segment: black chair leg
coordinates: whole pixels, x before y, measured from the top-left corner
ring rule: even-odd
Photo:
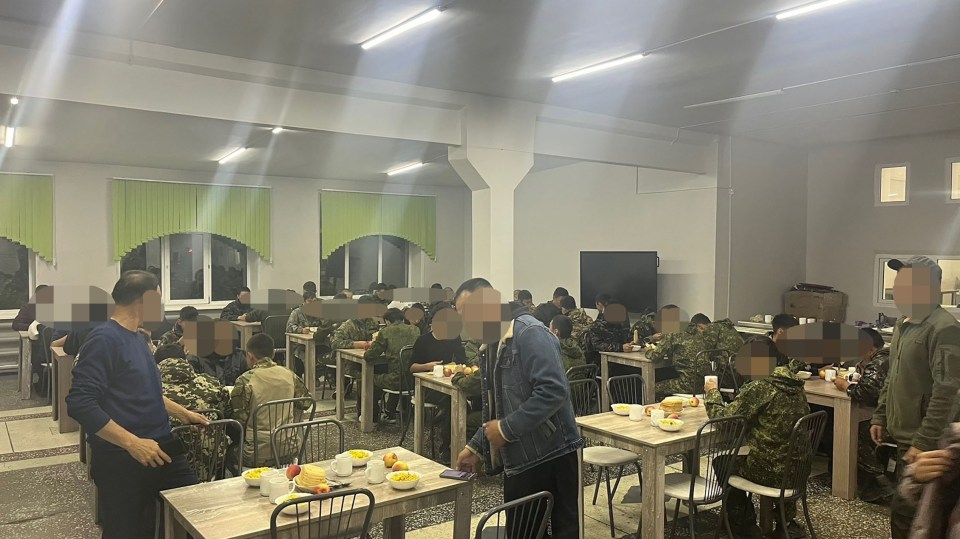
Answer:
[[[606,479],[606,489],[608,496],[608,510],[610,522],[610,527],[611,537],[615,537],[614,519],[613,512],[613,492],[611,491],[610,480],[610,467],[605,467],[606,473],[605,475]]]
[[[604,467],[600,467],[596,477],[595,486],[595,491],[592,503],[592,505],[596,505],[596,503],[599,491],[600,484],[602,480],[603,473],[605,469]]]
[[[806,493],[804,493],[801,499],[805,519],[809,534],[814,539],[818,539],[811,522]]]
[[[778,502],[778,513],[782,534],[783,532],[784,537],[789,538],[789,534],[787,530],[788,522],[786,518],[785,503],[781,497]]]
[[[690,533],[691,539],[695,539],[695,527],[696,509],[696,505],[691,502],[689,506],[690,511],[688,515],[688,522]]]
[[[641,493],[642,493],[643,484],[642,469],[641,465],[639,461],[638,460],[635,464],[635,465],[637,472],[639,483],[638,483]]]
[[[620,480],[621,480],[624,466],[622,465],[620,466],[619,466],[616,480],[614,484],[611,496],[615,494],[618,488]]]

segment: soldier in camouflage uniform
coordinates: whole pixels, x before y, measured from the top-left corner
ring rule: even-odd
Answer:
[[[565,371],[569,371],[571,368],[585,365],[586,361],[583,352],[578,343],[572,336],[573,322],[570,317],[563,315],[558,315],[553,318],[550,323],[549,330],[560,340],[561,358]],[[582,378],[576,375],[571,380]]]
[[[653,361],[657,362],[667,359],[671,361],[679,376],[668,380],[656,381],[656,400],[659,401],[668,396],[678,393],[690,393],[695,392],[697,382],[702,379],[703,375],[711,373],[709,363],[705,358],[697,357],[698,353],[705,349],[701,333],[703,325],[692,323],[683,330],[677,333],[669,333],[662,336],[656,348],[646,352],[646,356]]]
[[[316,360],[318,369],[316,372],[322,372],[319,368],[322,363],[322,356],[329,351],[329,336],[333,329],[331,324],[325,322],[321,319],[305,313],[302,305],[295,308],[289,315],[286,326],[286,333],[308,334],[310,327],[317,328],[317,332],[314,335],[317,348],[317,356]],[[293,343],[292,347],[293,361],[288,361],[288,367],[301,375],[305,372],[303,362],[306,352],[306,346],[300,343]],[[303,293],[304,305],[318,301],[314,292],[308,291]]]
[[[404,390],[413,390],[413,378],[409,371],[409,364],[402,364],[400,360],[400,352],[404,346],[413,346],[420,334],[418,327],[405,323],[403,313],[398,309],[393,308],[386,311],[383,317],[388,324],[380,330],[370,347],[364,354],[365,360],[387,359],[387,372],[374,375],[374,385],[376,392],[373,402],[379,402],[379,395],[383,389],[399,391],[402,377],[404,382]],[[396,395],[391,395],[391,399],[387,403],[387,415],[391,416],[396,407],[397,400]]]
[[[183,322],[192,321],[196,321],[199,316],[197,309],[191,306],[187,306],[180,309],[179,317],[173,328],[169,331],[165,332],[161,337],[158,347],[161,346],[180,343],[179,342],[183,335],[183,331],[182,326]]]
[[[872,346],[856,366],[856,371],[860,376],[859,381],[853,382],[840,377],[835,378],[834,383],[837,388],[847,392],[853,402],[872,407],[876,406],[889,369],[889,349],[884,348],[883,338],[875,329],[864,330],[873,340]],[[874,502],[891,495],[894,488],[884,474],[885,467],[879,460],[875,451],[876,447],[871,439],[869,431],[870,424],[869,420],[860,422],[858,429],[858,483],[861,499],[868,502]]]
[[[630,329],[630,337],[632,338],[636,335],[636,341],[638,344],[651,337],[657,333],[655,326],[655,314],[652,310],[647,312],[643,313]]]
[[[330,345],[333,350],[361,348],[360,344],[371,341],[373,334],[379,330],[379,324],[371,318],[365,319],[353,319],[345,321],[336,328],[330,338]],[[360,377],[360,370],[359,366],[353,362],[348,362],[347,370],[347,374],[354,377]]]
[[[600,361],[600,352],[623,352],[625,344],[630,342],[629,327],[626,323],[618,322],[611,322],[602,316],[597,318],[587,331],[582,336],[582,346],[587,362],[599,365]],[[612,303],[605,308],[611,308]]]
[[[778,487],[782,481],[785,468],[784,457],[788,452],[789,441],[796,422],[810,411],[804,391],[804,382],[788,369],[781,366],[775,368],[770,377],[756,379],[742,388],[736,398],[728,405],[724,406],[721,394],[714,383],[705,384],[705,403],[707,414],[711,419],[738,415],[746,417],[747,430],[744,444],[752,449],[746,457],[735,457],[740,459],[735,473],[748,480],[765,486]],[[726,507],[734,537],[761,537],[750,495],[731,487]],[[789,524],[787,529],[795,527],[796,502],[786,502],[785,511]]]
[[[227,392],[215,378],[206,374],[197,374],[189,362],[181,357],[170,357],[157,364],[161,374],[163,393],[166,397],[190,410],[217,410],[223,414],[227,408],[228,402]],[[214,461],[212,441],[202,446],[199,455],[187,455],[199,478],[211,478],[219,471],[206,469],[211,462],[221,462],[226,452],[226,447],[222,445],[220,453]],[[192,437],[197,436],[197,432],[187,431],[178,434],[190,448],[194,445]],[[179,421],[171,415],[170,422],[172,427],[181,426]],[[172,347],[179,348],[182,356],[182,349],[175,345],[166,345]]]
[[[575,299],[569,295],[561,299],[560,304],[562,314],[569,317],[573,323],[572,338],[579,342],[584,334],[590,327],[594,321],[582,308],[578,308]]]
[[[471,340],[463,341],[466,363],[470,365],[477,365],[479,360],[478,358],[482,344],[480,341]]]
[[[466,420],[466,428],[468,433],[478,431],[482,423],[481,404],[481,381],[479,372],[469,375],[464,375],[463,372],[457,372],[452,377],[451,382],[453,386],[459,388],[463,395],[469,399],[470,404]],[[449,438],[449,428],[445,439]]]

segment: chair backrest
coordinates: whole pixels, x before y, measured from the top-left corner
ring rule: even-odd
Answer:
[[[372,514],[375,508],[375,500],[373,495],[368,489],[352,489],[335,491],[325,494],[300,497],[278,505],[271,515],[270,528],[271,539],[280,538],[278,527],[278,518],[288,521],[295,517],[295,526],[284,530],[283,537],[335,539],[353,537],[367,537]],[[310,503],[309,510],[305,509],[297,510],[295,516],[279,516],[286,507]]]
[[[611,403],[637,404],[643,404],[644,400],[644,384],[642,376],[638,374],[625,375],[610,377],[607,382],[607,388],[609,399]]]
[[[551,493],[543,491],[503,504],[488,511],[479,521],[476,530],[475,539],[488,538],[492,537],[496,539],[541,539],[545,533],[553,505],[553,497]],[[483,533],[488,524],[492,524],[488,532]]]
[[[179,437],[187,447],[187,460],[201,482],[208,482],[223,477],[223,472],[227,465],[227,456],[232,454],[237,461],[234,469],[240,469],[241,450],[229,452],[227,448],[232,442],[228,434],[228,426],[232,426],[232,431],[239,433],[240,439],[237,448],[243,448],[243,429],[238,421],[231,419],[212,420],[208,425],[200,428],[190,425],[177,426],[172,430],[173,434]]]
[[[52,362],[52,354],[51,345],[53,340],[54,328],[49,326],[44,326],[41,332],[41,340],[43,347],[45,360],[44,363],[49,364]]]
[[[310,397],[299,397],[301,398],[284,399],[269,401],[259,405],[254,409],[252,423],[253,455],[254,463],[259,463],[259,450],[260,442],[258,433],[260,421],[265,421],[270,426],[270,432],[282,425],[313,419],[316,406],[314,399]],[[265,448],[272,442],[268,439],[264,441]]]
[[[331,418],[324,418],[283,425],[274,430],[271,441],[272,454],[278,468],[287,467],[296,458],[299,463],[311,463],[331,459],[336,455],[345,452],[344,435],[344,429],[340,422]]]
[[[742,416],[730,416],[707,421],[698,430],[693,454],[697,457],[694,461],[691,482],[690,499],[694,499],[694,493],[696,485],[695,477],[703,477],[704,499],[697,503],[713,503],[721,500],[727,489],[728,480],[735,470],[735,461],[739,449],[743,442],[746,430],[746,418]]]
[[[723,393],[729,394],[731,398],[736,396],[742,381],[742,377],[737,371],[735,365],[735,354],[725,349],[714,349],[710,350],[705,350],[699,353],[706,355],[709,361],[714,374],[718,375],[718,389]],[[695,394],[702,392],[702,385],[693,392]]]
[[[595,379],[598,375],[600,371],[600,367],[598,365],[590,364],[583,365],[572,367],[566,371],[566,376],[568,380]]]
[[[224,419],[224,414],[221,410],[215,409],[198,409],[194,410],[191,410],[206,417],[211,421],[216,420]]]
[[[413,349],[413,345],[407,345],[401,348],[398,359],[400,366],[400,370],[401,374],[399,382],[399,390],[402,392],[413,390],[414,386],[414,378],[409,369],[412,361]]]
[[[594,378],[573,380],[569,382],[570,397],[575,415],[579,417],[598,413],[600,400],[599,385]]]
[[[781,484],[781,498],[785,498],[785,490],[795,490],[794,498],[806,492],[807,483],[811,470],[813,457],[822,437],[828,416],[824,409],[804,416],[797,421],[791,434],[784,472],[783,480]]]
[[[281,315],[272,315],[266,317],[261,323],[261,332],[269,336],[273,339],[275,349],[280,349],[285,347],[286,339],[286,324],[289,316]]]

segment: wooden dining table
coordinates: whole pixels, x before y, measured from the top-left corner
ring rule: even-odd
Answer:
[[[304,361],[304,381],[309,393],[311,397],[315,397],[316,387],[316,345],[314,333],[286,333],[286,361],[288,366],[293,366],[293,343],[303,344],[305,348]]]
[[[458,452],[466,446],[467,438],[466,424],[467,410],[467,398],[460,389],[452,384],[452,377],[443,376],[439,377],[434,376],[432,372],[414,373],[415,386],[414,431],[414,452],[423,454],[423,446],[424,400],[428,391],[434,391],[450,396],[450,452]]]
[[[601,360],[601,377],[602,381],[601,394],[601,410],[610,410],[609,396],[606,388],[609,377],[609,364],[614,363],[640,369],[644,384],[644,404],[649,404],[655,402],[655,387],[656,381],[655,372],[656,368],[669,366],[673,362],[666,358],[656,361],[649,359],[644,351],[636,352],[600,352]]]
[[[387,360],[365,360],[363,349],[341,349],[336,351],[336,386],[337,390],[336,401],[336,419],[344,420],[346,383],[345,378],[345,370],[348,362],[358,363],[361,370],[360,386],[361,396],[361,408],[359,416],[360,428],[361,432],[372,432],[375,426],[373,419],[374,406],[373,402],[374,392],[374,370],[377,365],[385,364]]]
[[[18,389],[21,400],[27,400],[32,398],[32,343],[29,337],[29,331],[18,331],[19,335],[20,343],[19,366],[18,371]]]
[[[58,423],[59,434],[79,431],[79,424],[67,414],[66,397],[72,385],[72,371],[75,357],[66,354],[62,347],[51,347],[52,367],[52,419]]]
[[[165,537],[169,539],[183,539],[189,534],[196,539],[265,539],[270,537],[271,515],[276,507],[265,497],[260,496],[259,489],[247,486],[243,477],[238,477],[168,490],[161,492],[164,507]],[[466,539],[471,536],[471,507],[473,482],[441,478],[440,475],[447,467],[400,447],[393,447],[373,452],[373,459],[381,458],[386,452],[394,452],[416,472],[422,475],[418,486],[411,490],[396,490],[385,481],[379,484],[372,484],[364,477],[364,467],[354,468],[351,476],[338,479],[352,482],[349,488],[366,488],[374,495],[375,505],[371,517],[371,523],[382,522],[384,539],[404,538],[405,532],[405,515],[420,510],[430,510],[443,503],[455,502],[453,538]],[[277,527],[280,537],[297,537],[298,518],[294,516],[278,515]],[[359,497],[353,510],[362,517],[368,506],[365,497]],[[301,515],[300,532],[306,528],[306,519]],[[329,470],[329,460],[316,464]],[[322,514],[322,520],[330,519],[330,514]],[[316,504],[311,504],[311,511],[317,511]]]
[[[857,481],[858,435],[859,423],[872,417],[874,408],[854,403],[847,393],[836,388],[833,382],[826,382],[815,375],[805,382],[804,387],[808,403],[829,407],[834,410],[833,425],[833,449],[832,494],[837,497],[849,500],[855,498],[857,493]]]
[[[240,333],[240,349],[244,350],[247,342],[253,334],[259,332],[261,327],[261,322],[251,322],[236,320],[231,321],[231,323]]]
[[[647,539],[659,539],[664,537],[665,501],[664,494],[665,486],[666,458],[671,455],[686,453],[694,449],[697,431],[708,419],[705,408],[701,406],[694,408],[684,408],[682,415],[683,426],[679,432],[666,432],[653,425],[647,416],[640,421],[632,421],[626,416],[620,416],[610,412],[576,418],[583,438],[639,454],[643,466],[642,483],[642,500],[641,519],[636,537]],[[583,527],[583,511],[581,511],[581,530]],[[581,489],[583,489],[583,477],[581,473]],[[582,469],[582,449],[580,457]]]

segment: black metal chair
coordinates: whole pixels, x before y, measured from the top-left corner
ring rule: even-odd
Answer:
[[[331,418],[326,418],[286,424],[279,427],[273,431],[271,442],[272,454],[278,469],[293,463],[296,457],[298,463],[311,463],[331,459],[335,455],[345,452],[344,429],[340,422]]]
[[[261,459],[259,452],[259,425],[265,423],[270,426],[268,430],[272,433],[276,428],[285,424],[298,422],[313,419],[316,407],[314,399],[310,397],[299,397],[301,398],[284,399],[267,402],[259,405],[254,409],[252,422],[253,466],[268,462],[267,458]],[[265,440],[269,444],[271,439]]]
[[[691,538],[695,537],[694,524],[698,506],[712,504],[725,499],[728,488],[728,480],[735,466],[735,460],[746,430],[746,418],[741,415],[710,420],[698,428],[693,455],[700,458],[694,458],[689,473],[669,474],[665,476],[665,496],[676,499],[671,538],[675,536],[678,521],[681,501],[686,502],[690,508],[688,519]],[[723,521],[726,525],[728,534],[732,537],[726,513],[723,513]]]
[[[541,539],[545,534],[553,506],[553,497],[551,493],[544,491],[502,504],[485,513],[478,523],[475,534],[474,539]],[[493,526],[486,526],[493,521]]]
[[[239,448],[243,445],[242,435],[243,429],[238,421],[231,419],[221,419],[209,422],[206,426],[182,425],[172,429],[173,434],[179,437],[187,447],[187,460],[201,482],[208,482],[224,477],[224,471],[229,467],[228,458],[232,454],[237,461],[234,469],[240,469],[241,451],[232,452],[228,451],[228,447],[233,444],[228,432],[228,426],[232,432],[240,432]]]
[[[401,348],[398,359],[401,373],[398,390],[382,389],[381,411],[386,412],[386,395],[396,395],[400,398],[398,404],[401,435],[401,439],[398,445],[402,445],[407,431],[410,418],[408,413],[406,420],[404,412],[409,408],[409,404],[414,392],[412,385],[412,375],[408,373],[413,350],[413,345],[408,345]]]
[[[215,409],[199,409],[195,410],[191,410],[197,413],[203,415],[208,419],[212,421],[224,419],[224,414],[221,410]]]
[[[694,379],[694,386],[690,394],[699,394],[703,392],[703,388],[699,381],[703,379],[703,375],[714,374],[718,377],[718,389],[726,397],[731,400],[738,394],[740,383],[740,376],[735,367],[735,355],[728,350],[724,349],[712,349],[700,351],[696,356],[698,360],[704,357],[709,361],[712,372],[699,373]]]
[[[645,395],[643,377],[638,374],[628,374],[630,375],[614,376],[609,378],[607,382],[607,390],[610,403],[639,404],[643,404]],[[603,410],[604,413],[609,410]]]
[[[570,397],[576,417],[599,413],[600,398],[599,395],[599,385],[595,379],[591,378],[570,381],[569,384]]]
[[[600,373],[600,368],[598,365],[590,364],[583,365],[572,367],[565,372],[566,376],[569,381],[584,379],[596,379]]]
[[[286,358],[286,324],[289,316],[284,315],[272,315],[266,317],[261,323],[261,332],[271,337],[274,342],[274,361],[280,364],[285,365],[292,370],[294,370],[290,358]]]
[[[731,487],[763,497],[777,500],[779,508],[778,515],[781,529],[786,530],[787,522],[784,502],[800,499],[807,528],[813,539],[818,539],[810,519],[807,497],[807,484],[811,470],[813,457],[822,437],[828,416],[824,409],[807,415],[798,420],[791,434],[788,451],[784,458],[785,465],[783,477],[779,486],[773,487],[757,484],[738,475],[731,476],[728,483]]]
[[[375,498],[368,489],[349,489],[336,491],[319,495],[301,497],[279,504],[272,513],[270,523],[270,534],[272,539],[280,539],[280,527],[284,527],[282,537],[287,538],[308,539],[324,538],[335,539],[353,537],[364,538],[368,536],[372,514],[375,508]],[[295,515],[281,514],[287,507],[297,507]],[[286,525],[291,523],[295,524],[287,530]]]

